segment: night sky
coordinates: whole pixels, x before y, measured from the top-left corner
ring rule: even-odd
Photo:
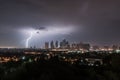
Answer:
[[[119,44],[120,42],[120,1],[118,0],[0,0],[0,47],[25,47],[25,45],[26,39],[30,36],[27,32],[31,30],[32,29],[36,30],[39,29],[40,33],[36,33],[32,38],[30,41],[31,46],[35,45],[38,47],[44,46],[43,45],[45,41],[57,40],[61,40],[65,38],[69,40],[71,42],[88,42],[92,44],[99,45],[104,45]],[[51,33],[53,34],[48,34]]]

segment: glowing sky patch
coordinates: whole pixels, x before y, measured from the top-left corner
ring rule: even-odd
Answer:
[[[22,29],[22,32],[26,34],[27,34],[28,37],[27,38],[25,43],[25,47],[28,48],[31,46],[29,45],[31,41],[31,40],[35,39],[34,40],[38,39],[39,36],[40,39],[44,39],[44,38],[58,35],[70,35],[74,30],[74,28],[72,27],[57,27],[59,28],[55,27],[48,27],[45,29],[40,29],[42,30],[30,28],[31,29]]]

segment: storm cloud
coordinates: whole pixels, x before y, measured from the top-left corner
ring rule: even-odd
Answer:
[[[94,44],[119,44],[120,40],[119,33],[120,35],[120,4],[119,6],[120,1],[118,0],[0,0],[0,37],[1,35],[0,42],[1,46],[20,46],[20,47],[24,45],[20,43],[23,38],[22,34],[19,33],[19,30],[24,29],[40,27],[43,30],[52,26],[57,28],[62,27],[68,27],[68,28],[72,26],[76,30],[69,35],[63,35],[59,37],[51,37],[53,38],[48,40],[55,40],[63,37],[68,39],[71,41],[75,41],[79,42],[81,41],[86,42],[90,42]],[[45,39],[42,40],[45,41]],[[14,42],[14,43],[12,42],[13,40]],[[20,36],[22,37],[17,37]]]

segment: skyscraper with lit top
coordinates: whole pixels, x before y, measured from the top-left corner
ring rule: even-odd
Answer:
[[[50,45],[52,50],[53,49],[55,48],[54,43],[54,41],[51,41]]]
[[[49,42],[45,42],[45,49],[49,49]]]
[[[58,48],[58,41],[55,42],[55,47]]]

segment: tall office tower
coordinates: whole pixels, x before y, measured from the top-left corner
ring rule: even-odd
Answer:
[[[56,41],[55,46],[57,49],[58,47],[58,41]]]
[[[66,40],[65,38],[62,42],[62,47],[65,48],[66,44]]]
[[[66,48],[69,49],[70,49],[70,44],[67,40],[66,44]]]
[[[54,42],[52,40],[50,44],[51,45],[51,49],[52,49],[56,48],[54,46]]]
[[[63,48],[63,42],[60,42],[60,48]]]
[[[49,42],[45,42],[45,49],[49,49]]]
[[[65,39],[61,42],[60,43],[60,47],[64,49],[67,48],[68,48],[69,44],[69,42]]]

